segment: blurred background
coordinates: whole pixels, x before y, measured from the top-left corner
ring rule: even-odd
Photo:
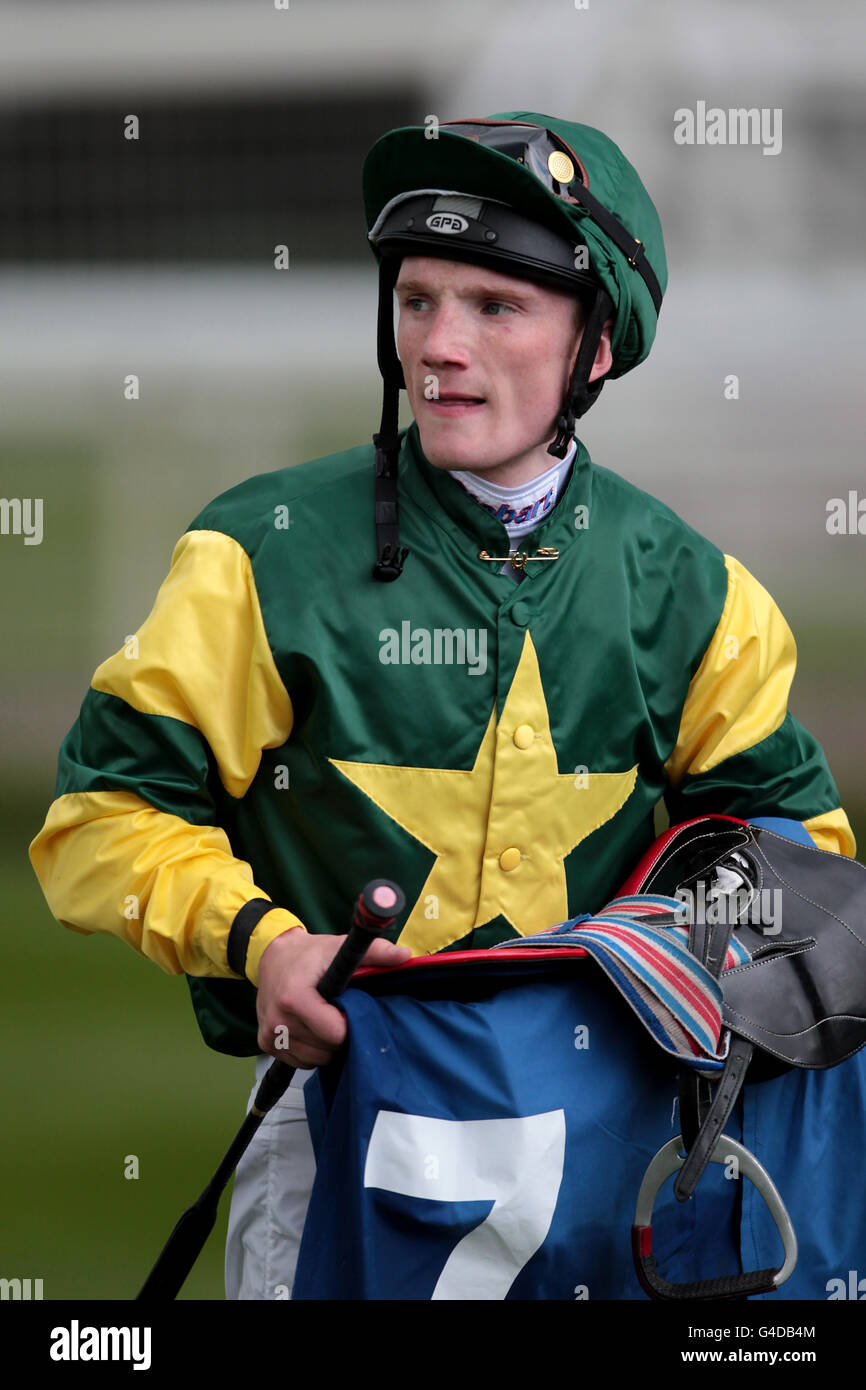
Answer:
[[[53,798],[56,755],[97,667],[147,616],[177,540],[206,501],[245,477],[366,441],[378,425],[380,391],[375,356],[376,279],[361,208],[360,162],[376,137],[393,126],[527,108],[601,126],[633,161],[660,208],[671,275],[653,355],[636,372],[608,387],[579,430],[594,459],[651,491],[747,566],[775,596],[798,638],[800,660],[790,708],[821,739],[862,849],[866,832],[866,744],[862,711],[866,657],[866,534],[828,535],[828,499],[866,496],[864,457],[864,13],[857,0],[740,0],[696,5],[688,0],[541,0],[410,3],[340,0],[178,0],[132,4],[32,1],[0,4],[0,491],[5,498],[44,498],[43,542],[0,534],[2,669],[2,1106],[0,1277],[43,1278],[45,1298],[132,1298],[181,1209],[199,1192],[239,1121],[252,1080],[252,1064],[209,1053],[199,1038],[183,981],[165,977],[116,941],[67,933],[52,920],[25,853]],[[675,110],[715,106],[783,109],[782,149],[675,144]],[[183,1296],[223,1298],[221,1227]],[[289,247],[290,269],[274,269],[274,246]],[[139,376],[140,399],[124,399],[127,375]],[[139,1179],[124,1179],[126,1155],[139,1157]],[[739,399],[725,399],[725,377],[739,377]]]

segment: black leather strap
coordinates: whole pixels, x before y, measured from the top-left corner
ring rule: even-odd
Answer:
[[[262,917],[279,905],[268,899],[259,898],[248,901],[237,913],[230,929],[227,945],[227,959],[230,969],[239,976],[246,978],[245,966],[251,936]]]
[[[564,458],[572,443],[576,418],[582,417],[594,402],[604,385],[604,376],[591,383],[588,378],[593,365],[605,322],[613,313],[612,301],[605,291],[599,287],[587,316],[562,410],[557,420],[557,435],[546,451],[554,457]]]
[[[626,256],[629,262],[638,272],[644,281],[649,292],[657,315],[660,309],[663,297],[659,282],[645,254],[643,244],[629,233],[622,223],[599,202],[581,182],[575,180],[569,189],[570,195],[581,205],[585,207],[593,220]]]
[[[690,1070],[683,1068],[678,1072],[678,1098],[680,1125],[680,1130],[686,1152],[691,1150],[697,1138],[702,1122],[712,1103],[712,1089],[709,1081]]]
[[[377,328],[377,344],[378,360],[384,383],[380,429],[373,437],[375,449],[375,520],[377,559],[372,572],[375,579],[391,583],[400,576],[409,549],[400,543],[398,511],[399,393],[404,384],[402,368],[396,349],[393,324],[393,292],[402,259],[385,256],[379,264],[379,302]]]
[[[691,1153],[713,1104],[713,1092],[711,1083],[690,1070],[682,1069],[679,1075],[679,1101],[681,1132],[687,1153]],[[691,922],[689,934],[689,950],[717,980],[721,974],[733,927],[732,923]],[[694,1177],[688,1195],[690,1195],[707,1162],[706,1157]],[[725,1115],[725,1119],[736,1098],[735,1094]],[[687,1199],[676,1192],[680,1200]]]
[[[396,431],[398,395],[396,385],[389,381],[384,388],[382,429],[374,436],[375,454],[375,527],[377,543],[377,560],[373,570],[373,578],[387,582],[399,578],[409,549],[400,543],[398,508],[398,485],[397,466],[399,447]]]
[[[753,1045],[745,1039],[732,1037],[727,1062],[709,1108],[703,1116],[696,1136],[688,1143],[686,1159],[674,1183],[674,1194],[680,1202],[690,1199],[709,1161],[717,1140],[723,1130],[741,1090],[753,1052]]]

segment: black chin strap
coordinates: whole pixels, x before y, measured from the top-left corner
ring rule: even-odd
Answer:
[[[398,517],[398,462],[400,447],[398,431],[399,407],[399,391],[405,385],[401,364],[397,355],[393,329],[393,292],[400,264],[400,259],[384,257],[380,264],[377,339],[378,364],[384,381],[382,412],[379,432],[373,435],[375,450],[375,521],[378,557],[372,571],[373,578],[389,583],[400,577],[409,548],[400,545]]]
[[[612,300],[604,290],[599,288],[586,322],[569,384],[560,414],[557,419],[557,435],[546,451],[557,458],[564,458],[571,446],[576,420],[585,414],[598,397],[604,384],[604,377],[590,383],[588,379],[597,352],[605,322],[612,316],[613,308]]]

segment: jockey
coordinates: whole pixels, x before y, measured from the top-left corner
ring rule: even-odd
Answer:
[[[100,664],[60,754],[56,797],[29,854],[52,913],[71,930],[115,934],[168,973],[187,977],[203,1038],[220,1052],[257,1058],[257,1079],[275,1056],[301,1069],[247,1152],[236,1176],[227,1253],[227,1296],[267,1300],[290,1292],[314,1169],[301,1085],[343,1045],[347,1020],[316,992],[360,885],[379,874],[400,882],[408,903],[390,938],[372,946],[370,965],[397,966],[413,955],[494,945],[602,907],[655,838],[654,808],[663,797],[673,823],[706,813],[798,820],[819,847],[852,857],[854,841],[821,747],[786,708],[797,659],[793,636],[773,599],[747,569],[617,472],[594,463],[574,428],[609,381],[625,375],[649,354],[666,283],[664,246],[656,208],[624,153],[597,129],[537,113],[517,112],[388,132],[371,149],[363,170],[367,229],[380,274],[378,357],[385,385],[381,423],[373,442],[247,479],[206,506],[179,540],[150,614],[127,645]],[[415,422],[398,429],[398,399],[404,385]]]

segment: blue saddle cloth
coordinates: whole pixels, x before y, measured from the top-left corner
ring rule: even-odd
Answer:
[[[292,1293],[295,1299],[645,1299],[634,1272],[630,1241],[636,1196],[647,1164],[661,1146],[678,1132],[676,1067],[652,1042],[606,976],[587,958],[565,966],[515,960],[505,980],[500,966],[476,966],[457,990],[453,968],[437,994],[435,970],[410,986],[426,997],[348,989],[339,1001],[349,1020],[350,1045],[342,1061],[314,1074],[304,1090],[318,1165]],[[724,1131],[745,1145],[769,1172],[788,1210],[798,1238],[799,1258],[792,1276],[764,1301],[866,1298],[866,1187],[860,1172],[866,1145],[866,1054],[866,1049],[826,1071],[792,1069],[775,1079],[747,1083]],[[675,1201],[672,1178],[658,1194],[653,1214],[653,1248],[659,1273],[677,1284],[780,1265],[783,1247],[768,1208],[749,1180],[711,1163],[687,1204]],[[809,844],[806,829],[791,820],[764,817],[753,822]]]
[[[474,971],[457,998],[375,994],[353,987],[341,996],[352,1040],[343,1061],[315,1074],[305,1089],[318,1167],[299,1258],[294,1299],[644,1299],[632,1265],[630,1236],[638,1187],[650,1158],[679,1128],[675,1111],[676,1071],[590,960],[581,958],[567,968],[515,963],[506,980]],[[769,1171],[792,1217],[801,1251],[795,1272],[769,1300],[846,1298],[866,1273],[866,1186],[859,1178],[860,1157],[866,1148],[866,1050],[830,1071],[791,1071],[773,1080],[747,1084],[725,1131],[750,1149]],[[736,1179],[710,1164],[690,1202],[677,1203],[669,1180],[655,1202],[653,1247],[659,1271],[671,1281],[686,1282],[781,1264],[782,1247],[769,1211],[747,1178]]]

